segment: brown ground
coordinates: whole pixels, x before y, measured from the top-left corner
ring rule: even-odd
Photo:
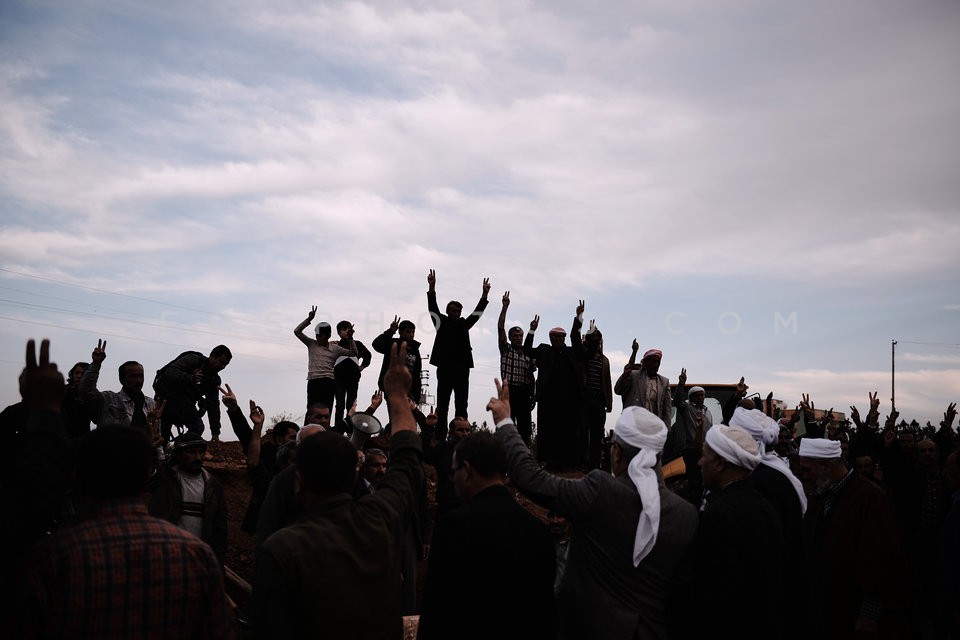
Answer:
[[[239,529],[252,491],[252,486],[246,473],[245,460],[239,442],[209,442],[205,468],[218,478],[223,486],[227,503],[228,523],[228,547],[226,562],[229,577],[231,572],[242,580],[227,579],[228,594],[241,608],[248,603],[249,595],[246,589],[252,581],[252,559],[253,537]],[[543,521],[548,522],[546,511],[515,491],[518,502]],[[425,465],[428,483],[428,496],[432,509],[435,509],[436,474],[432,466]],[[422,586],[422,580],[426,573],[426,561],[422,561],[418,569],[418,581]]]

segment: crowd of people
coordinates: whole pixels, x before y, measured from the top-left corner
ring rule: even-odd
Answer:
[[[428,364],[437,368],[438,406],[426,413],[421,408],[421,358],[414,323],[397,317],[370,345],[383,358],[377,388],[364,412],[356,409],[358,383],[375,356],[354,337],[352,322],[317,323],[313,339],[303,333],[317,315],[314,306],[293,333],[309,350],[304,419],[265,426],[265,412],[253,398],[242,403],[220,376],[234,356],[227,346],[181,353],[157,371],[148,394],[142,364],[131,360],[118,365],[119,391],[101,390],[108,342],[99,339],[88,363],[77,363],[63,375],[51,356],[51,344],[28,339],[18,401],[1,412],[3,553],[1,569],[4,637],[401,638],[404,618],[416,617],[418,638],[578,639],[701,638],[709,633],[744,638],[960,638],[960,470],[955,403],[948,404],[940,428],[921,430],[901,421],[893,406],[882,425],[875,392],[864,418],[851,406],[852,424],[816,410],[806,395],[788,418],[776,415],[771,404],[749,398],[743,377],[716,417],[705,404],[705,389],[687,386],[683,367],[674,386],[660,371],[663,351],[634,342],[628,365],[614,378],[595,320],[583,332],[585,303],[580,299],[569,330],[554,326],[547,342],[534,345],[539,316],[525,328],[504,326],[511,293],[503,293],[498,323],[501,375],[482,411],[490,413],[494,430],[477,429],[470,419],[471,330],[488,305],[489,278],[472,313],[455,300],[438,310],[435,270],[429,270],[427,302],[436,333]],[[250,605],[238,607],[226,593],[227,507],[221,482],[204,468],[205,418],[213,441],[221,435],[221,405],[244,452],[252,489],[241,527],[255,542]],[[549,525],[519,505],[517,491],[550,513]],[[683,485],[668,484],[663,464],[683,461]],[[379,431],[366,429],[383,402],[388,414]],[[617,395],[620,415],[611,434],[603,431]],[[427,477],[436,477],[435,509],[428,503]],[[417,570],[423,560],[427,571],[419,594]]]

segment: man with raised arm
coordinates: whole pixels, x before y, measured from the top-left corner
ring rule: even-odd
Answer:
[[[157,407],[153,398],[145,396],[142,391],[144,380],[144,368],[140,363],[133,361],[124,362],[119,367],[120,392],[98,391],[97,384],[102,364],[106,358],[106,340],[99,340],[91,355],[92,362],[81,379],[79,386],[79,395],[91,409],[97,426],[131,426],[147,434],[150,440],[154,441],[157,435],[154,425]]]
[[[400,571],[404,537],[412,517],[416,493],[424,480],[417,426],[407,397],[411,375],[404,363],[406,345],[392,346],[390,364],[384,383],[392,431],[389,466],[375,493],[355,499],[352,493],[360,471],[357,450],[343,435],[325,430],[302,440],[297,449],[296,472],[299,495],[306,509],[302,517],[295,523],[276,532],[264,542],[256,562],[253,597],[254,636],[260,638],[331,637],[400,638],[403,632]]]
[[[468,417],[469,370],[474,367],[469,331],[479,320],[488,303],[487,297],[491,286],[488,278],[484,278],[482,286],[482,294],[473,312],[467,318],[462,317],[463,305],[454,299],[446,304],[446,314],[441,314],[438,306],[435,288],[436,282],[435,270],[430,269],[427,279],[428,283],[427,301],[429,310],[436,332],[433,348],[430,355],[430,363],[436,367],[437,381],[437,413],[440,424],[446,424],[451,394],[454,396],[455,416]]]
[[[487,403],[496,426],[496,438],[506,450],[509,476],[513,485],[533,501],[567,519],[571,523],[570,551],[557,596],[561,639],[599,638],[617,640],[679,638],[688,615],[698,517],[696,508],[663,486],[659,455],[668,433],[662,420],[642,407],[628,406],[617,420],[610,456],[610,472],[595,469],[579,479],[558,477],[540,468],[519,435],[510,417],[509,389],[496,380],[497,395]]]
[[[532,434],[532,415],[534,387],[534,363],[529,353],[533,345],[533,331],[528,332],[525,340],[523,328],[519,326],[510,327],[509,334],[505,329],[506,315],[510,302],[510,292],[506,291],[502,298],[502,306],[498,321],[498,335],[501,378],[510,391],[511,413],[518,430],[526,443],[530,446]]]
[[[668,377],[658,374],[662,358],[662,351],[654,348],[646,350],[639,365],[635,363],[639,347],[638,341],[634,338],[630,358],[614,387],[614,392],[621,396],[624,408],[631,405],[641,406],[657,415],[669,428],[672,418],[672,400]]]
[[[549,331],[549,344],[542,343],[529,350],[538,370],[536,385],[537,417],[537,433],[536,437],[537,459],[553,471],[567,471],[577,468],[580,453],[579,438],[583,432],[583,387],[581,379],[580,362],[572,346],[565,344],[566,332],[562,327],[555,327]],[[584,304],[581,299],[573,321],[572,332],[579,332]],[[539,324],[539,317],[535,316],[530,325],[531,334],[535,332]]]
[[[317,402],[322,402],[328,407],[333,408],[336,390],[334,367],[337,360],[340,356],[354,357],[358,355],[356,346],[350,334],[341,337],[339,342],[331,342],[332,328],[328,322],[320,322],[315,326],[316,339],[307,337],[302,331],[314,320],[317,308],[314,304],[306,317],[294,330],[294,335],[308,348],[307,399],[307,405]]]
[[[395,316],[388,329],[374,339],[372,345],[375,351],[384,355],[378,380],[378,387],[382,392],[384,388],[384,379],[388,370],[390,361],[390,350],[392,345],[406,344],[405,364],[410,372],[411,376],[411,383],[408,394],[415,404],[420,405],[422,382],[421,378],[422,362],[419,349],[421,343],[415,340],[416,326],[411,320],[401,320],[399,316]],[[392,336],[399,331],[399,337]]]

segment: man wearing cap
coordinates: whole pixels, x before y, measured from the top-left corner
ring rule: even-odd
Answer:
[[[740,426],[716,425],[706,433],[702,456],[699,461],[704,487],[709,493],[701,514],[697,542],[697,563],[694,589],[697,615],[693,623],[695,635],[711,634],[720,637],[755,638],[779,638],[783,636],[780,624],[794,624],[794,619],[783,620],[778,605],[787,585],[786,550],[782,525],[773,507],[754,486],[751,475],[761,461],[760,450],[755,440]]]
[[[583,388],[580,371],[580,363],[572,347],[565,344],[566,332],[562,327],[555,327],[549,331],[550,344],[542,343],[527,351],[535,363],[538,374],[535,387],[537,407],[536,436],[537,459],[551,470],[558,471],[574,470],[578,466],[581,450],[579,437],[583,432]],[[579,332],[581,326],[583,301],[581,300],[574,318],[572,331]],[[535,333],[539,323],[538,315],[530,324],[530,334]]]
[[[468,416],[469,373],[474,364],[469,334],[470,329],[478,322],[488,303],[488,295],[491,285],[488,278],[484,278],[482,286],[482,294],[473,312],[466,317],[462,317],[463,306],[459,301],[451,300],[446,305],[446,314],[441,314],[438,306],[435,288],[436,282],[435,270],[430,269],[427,279],[428,283],[427,299],[429,312],[436,332],[434,343],[430,356],[430,363],[436,367],[437,383],[437,413],[440,424],[446,424],[451,394],[454,398],[455,416]]]
[[[148,483],[147,497],[150,514],[170,522],[202,539],[213,549],[222,565],[227,547],[227,523],[226,502],[220,482],[202,467],[207,444],[198,433],[187,432],[175,438],[171,457],[159,467]]]
[[[676,421],[670,428],[670,434],[664,449],[664,459],[670,461],[682,455],[686,471],[686,486],[683,496],[699,507],[703,492],[702,481],[697,463],[700,457],[703,435],[713,424],[713,416],[704,404],[705,396],[705,388],[698,386],[691,387],[688,391],[686,387],[687,373],[682,367],[673,396],[673,403],[676,407]]]
[[[635,363],[639,347],[638,341],[633,339],[631,357],[614,386],[614,392],[621,396],[624,407],[636,405],[645,408],[661,418],[668,427],[672,421],[671,393],[668,378],[658,374],[663,352],[658,349],[650,349],[645,352],[639,365]]]
[[[601,468],[602,442],[605,434],[606,414],[612,411],[612,386],[609,359],[604,355],[602,334],[592,319],[582,340],[579,331],[572,331],[571,338],[574,352],[580,363],[581,384],[583,389],[583,432],[580,439],[579,452],[582,469],[587,470]]]
[[[307,316],[294,330],[294,334],[308,349],[307,398],[307,405],[322,401],[327,407],[334,407],[336,387],[334,368],[337,359],[341,357],[357,357],[358,353],[356,346],[349,333],[338,342],[330,342],[332,327],[328,322],[320,322],[315,326],[316,340],[308,337],[302,332],[313,320],[316,314],[317,307],[313,305]]]
[[[530,445],[532,436],[532,414],[534,391],[534,365],[532,357],[528,354],[533,344],[533,332],[527,332],[525,338],[523,328],[519,326],[512,326],[508,332],[505,328],[507,310],[510,303],[509,290],[502,296],[502,306],[498,321],[498,338],[500,357],[500,370],[501,378],[510,388],[512,416],[525,442]]]
[[[910,600],[898,592],[908,581],[905,559],[892,505],[886,493],[881,487],[846,467],[841,458],[841,443],[835,440],[804,437],[801,441],[798,455],[791,460],[792,469],[801,482],[809,501],[804,518],[804,548],[812,607],[808,616],[814,626],[809,637],[836,638],[857,637],[904,638],[912,636],[906,606]]]
[[[668,433],[664,422],[642,407],[628,406],[617,420],[611,452],[611,473],[596,469],[579,479],[562,478],[542,470],[534,460],[510,419],[509,389],[496,381],[497,395],[487,404],[496,425],[496,438],[506,449],[510,482],[532,500],[571,522],[570,551],[558,596],[559,626],[562,638],[599,638],[614,640],[681,637],[683,620],[690,618],[689,600],[698,515],[695,507],[664,487],[658,457]]]

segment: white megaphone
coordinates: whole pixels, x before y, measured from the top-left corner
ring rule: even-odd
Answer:
[[[348,418],[353,430],[350,438],[351,442],[358,450],[362,449],[367,440],[381,431],[382,426],[379,420],[371,414],[363,412],[357,412]]]

